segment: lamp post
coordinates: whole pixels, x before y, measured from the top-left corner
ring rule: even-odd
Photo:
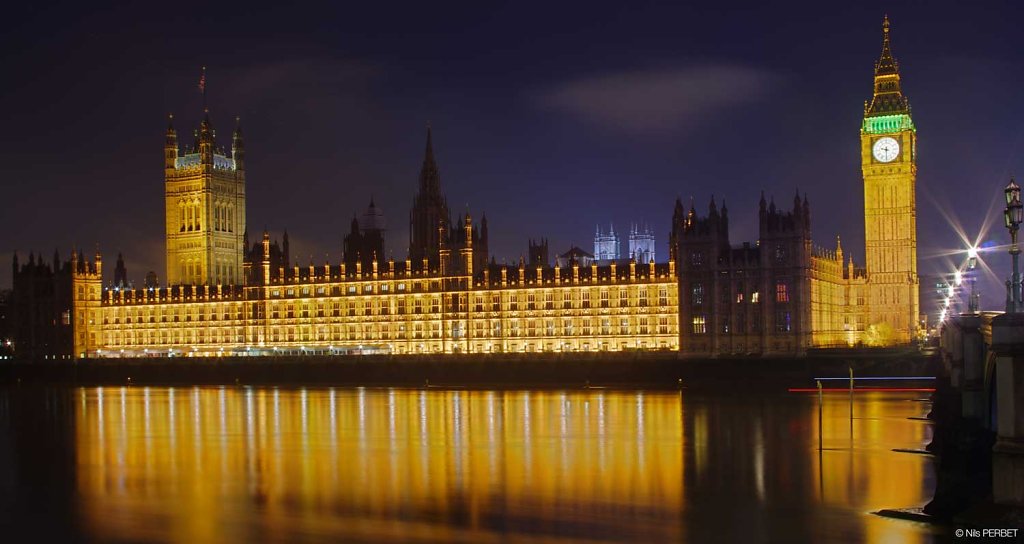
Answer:
[[[980,311],[979,302],[980,297],[975,288],[976,282],[976,274],[975,270],[977,263],[978,255],[977,248],[971,247],[968,251],[968,261],[967,265],[968,275],[968,280],[970,284],[970,296],[968,309],[969,313],[977,313]]]
[[[1007,283],[1007,290],[1006,313],[1019,313],[1024,311],[1024,304],[1022,304],[1021,281],[1018,260],[1020,249],[1017,242],[1017,235],[1021,224],[1024,219],[1024,205],[1021,201],[1021,189],[1012,178],[1004,190],[1006,206],[1004,210],[1004,218],[1005,226],[1009,230],[1011,238],[1011,247],[1009,251],[1012,261],[1012,274]]]

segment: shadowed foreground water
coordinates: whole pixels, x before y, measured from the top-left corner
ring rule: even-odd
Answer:
[[[823,452],[818,452],[818,408],[815,394],[748,396],[622,391],[476,391],[460,390],[105,387],[78,389],[0,389],[0,529],[40,539],[196,542],[253,541],[576,541],[929,541],[938,533],[922,524],[873,516],[879,508],[921,506],[933,491],[933,461],[926,456],[893,452],[893,448],[922,449],[930,438],[930,424],[916,419],[930,409],[920,393],[863,393],[855,396],[852,442],[846,394],[825,395]]]

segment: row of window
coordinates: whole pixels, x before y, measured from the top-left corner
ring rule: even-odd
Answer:
[[[501,320],[479,321],[473,323],[471,336],[475,338],[496,338],[614,335],[628,336],[658,334],[662,335],[675,334],[674,319],[667,316],[639,318],[633,322],[626,318],[593,318],[575,322],[571,319],[523,320],[510,319],[504,335]],[[333,326],[273,327],[269,333],[271,342],[326,341],[362,341],[442,338],[441,323],[428,323],[398,324]],[[106,346],[169,345],[216,343],[244,343],[244,329],[237,327],[206,329],[145,331],[120,333],[109,332],[105,334]],[[465,337],[466,333],[459,323],[448,332],[453,339]]]
[[[748,326],[745,313],[737,313],[734,321],[728,317],[719,317],[718,332],[722,334],[737,334],[758,333],[762,332],[762,317],[759,311],[754,314]],[[780,333],[793,332],[792,313],[788,310],[778,310],[775,315],[774,326],[774,332]],[[695,314],[691,319],[692,334],[707,334],[709,329],[709,318],[704,314]]]
[[[195,199],[188,201],[179,201],[180,232],[201,231],[202,204],[200,200]],[[228,204],[217,203],[213,204],[213,227],[216,232],[233,232],[235,216],[233,206]]]
[[[747,293],[744,288],[743,281],[736,284],[735,296],[728,286],[724,286],[721,291],[720,302],[725,305],[730,304],[734,299],[736,304],[741,304],[745,302]],[[778,303],[786,303],[790,302],[790,288],[788,280],[776,280],[775,291],[775,301]],[[704,305],[707,299],[703,283],[695,282],[691,284],[691,302],[693,306],[700,306]],[[759,291],[755,290],[749,293],[749,300],[752,304],[756,304],[760,302],[760,295]]]

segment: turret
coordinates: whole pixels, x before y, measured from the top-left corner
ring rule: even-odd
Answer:
[[[290,268],[290,252],[289,239],[288,234],[286,229],[283,234],[282,241],[282,245],[283,265],[286,269]]]
[[[179,151],[176,131],[173,126],[173,115],[168,115],[168,126],[165,137],[165,174],[168,175],[175,169],[176,161]]]
[[[473,231],[471,214],[468,211],[465,216],[463,227],[463,234],[464,238],[461,251],[462,263],[466,275],[473,275]]]
[[[804,225],[807,230],[810,230],[810,217],[811,219],[809,203],[806,193],[804,195],[802,207],[803,209],[803,215]]]
[[[673,211],[673,229],[683,221],[685,212],[680,198],[677,197]]]
[[[239,171],[244,171],[244,155],[245,157],[244,144],[242,130],[240,119],[236,117],[236,127],[233,135],[232,144],[232,156],[236,170]]]

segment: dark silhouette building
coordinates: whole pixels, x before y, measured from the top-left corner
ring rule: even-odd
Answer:
[[[428,125],[425,154],[419,178],[419,189],[414,199],[413,207],[410,212],[410,241],[408,257],[413,264],[414,269],[421,269],[425,260],[429,269],[438,269],[440,264],[440,253],[443,241],[447,237],[450,223],[450,214],[446,199],[441,192],[439,171],[434,155],[431,130]]]
[[[450,260],[466,252],[471,254],[472,273],[481,271],[488,263],[489,256],[487,219],[485,213],[482,217],[478,228],[473,228],[469,213],[453,225],[445,196],[441,193],[439,172],[433,151],[431,130],[428,126],[425,155],[419,179],[419,189],[410,212],[410,241],[408,257],[413,270],[421,270],[425,267],[430,270],[440,270],[443,274],[462,273],[465,268],[465,260]]]
[[[280,245],[276,239],[270,243],[267,249],[269,253],[269,278],[265,278],[267,283],[275,282],[280,283],[293,276],[289,254],[289,241],[287,231],[284,231]],[[262,264],[265,252],[262,240],[250,245],[247,231],[244,236],[246,251],[244,266],[245,285],[258,285],[265,280]]]
[[[537,240],[530,239],[528,242],[528,264],[532,266],[549,266],[549,248],[548,241],[545,237]]]
[[[91,266],[82,255],[74,256],[70,262],[62,261],[55,250],[52,263],[48,263],[31,253],[27,263],[20,264],[16,253],[13,259],[13,285],[8,311],[11,324],[8,336],[12,343],[10,347],[17,358],[38,360],[69,358],[73,353],[73,333],[71,317],[73,303],[72,292],[72,275],[74,269]]]
[[[118,252],[117,260],[115,264],[113,283],[108,287],[115,289],[129,289],[133,287],[127,277],[127,271],[122,254]]]
[[[812,252],[810,232],[810,207],[805,198],[795,197],[792,211],[783,212],[762,196],[759,214],[759,238],[755,244],[746,243],[735,247],[730,244],[728,208],[723,204],[720,211],[712,197],[707,217],[699,217],[692,205],[688,214],[673,225],[672,239],[678,241],[674,253],[679,256],[680,338],[681,352],[690,355],[748,354],[803,354],[811,346],[810,297],[810,273]]]
[[[353,217],[350,232],[343,239],[343,251],[345,266],[355,269],[358,261],[364,269],[370,270],[375,260],[382,271],[386,265],[387,259],[385,254],[386,230],[386,222],[382,211],[375,204],[371,197],[370,203],[365,213],[359,218]]]

